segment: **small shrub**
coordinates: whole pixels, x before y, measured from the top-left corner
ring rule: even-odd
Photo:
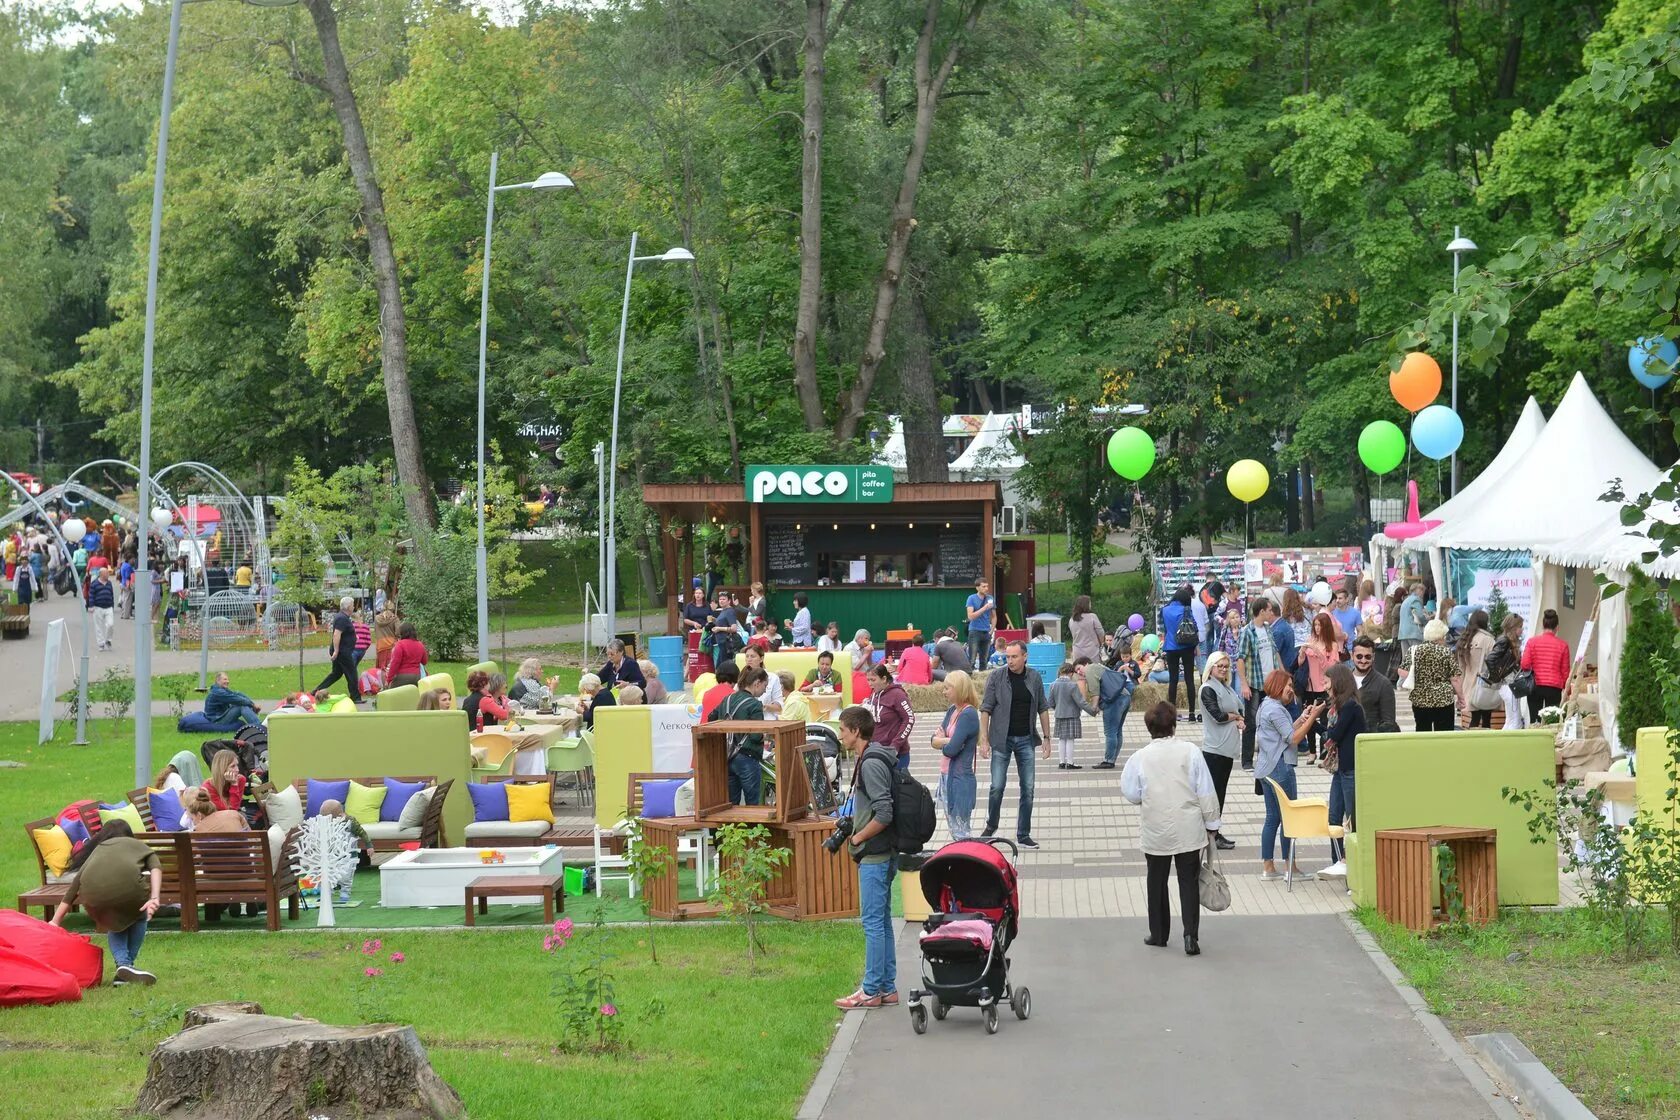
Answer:
[[[628,872],[636,886],[640,905],[646,924],[651,963],[658,963],[654,929],[648,885],[652,881],[668,873],[675,874],[677,869],[669,861],[670,852],[664,847],[651,845],[644,840],[641,818],[637,817],[628,822],[626,857]]]
[[[133,708],[135,700],[135,688],[133,678],[112,667],[107,669],[99,684],[100,695],[106,705],[107,715],[117,724],[127,717]]]
[[[406,561],[400,590],[402,616],[413,623],[433,658],[439,661],[458,660],[476,637],[476,544],[470,537],[435,534],[416,539],[416,547]]]
[[[718,830],[718,848],[720,868],[714,893],[724,913],[740,921],[746,933],[749,969],[756,970],[756,954],[767,951],[759,934],[759,921],[767,909],[766,899],[769,884],[792,856],[788,849],[771,846],[769,829],[762,825],[728,824]]]

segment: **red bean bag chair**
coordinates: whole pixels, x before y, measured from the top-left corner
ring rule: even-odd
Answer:
[[[102,981],[104,951],[84,935],[68,931],[18,911],[0,911],[0,946],[69,976],[82,988],[97,985]],[[0,968],[0,985],[10,978],[9,969]]]
[[[8,947],[0,947],[0,1008],[33,1004],[46,1005],[82,999],[82,988],[74,976]]]

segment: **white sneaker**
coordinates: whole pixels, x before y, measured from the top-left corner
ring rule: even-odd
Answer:
[[[1345,861],[1338,861],[1320,870],[1315,874],[1319,878],[1346,878],[1347,872]]]
[[[1274,870],[1262,870],[1259,874],[1259,878],[1264,881],[1275,881],[1282,878],[1281,874]]]

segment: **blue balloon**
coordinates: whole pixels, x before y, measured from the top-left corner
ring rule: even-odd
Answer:
[[[1680,362],[1680,351],[1675,342],[1663,336],[1653,336],[1640,339],[1629,349],[1628,361],[1630,372],[1641,385],[1653,390],[1663,387],[1674,377],[1676,364]]]
[[[1436,404],[1429,406],[1416,414],[1412,426],[1412,442],[1420,453],[1434,460],[1445,459],[1455,453],[1462,443],[1464,432],[1462,420],[1449,406]]]

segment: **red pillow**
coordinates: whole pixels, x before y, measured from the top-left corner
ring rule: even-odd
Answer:
[[[20,912],[7,910],[0,912],[0,947],[8,947],[56,970],[69,974],[83,987],[98,985],[102,978],[104,952],[86,936],[71,932]]]
[[[75,977],[11,948],[0,947],[0,1008],[33,1004],[47,1005],[82,999],[82,990]]]

